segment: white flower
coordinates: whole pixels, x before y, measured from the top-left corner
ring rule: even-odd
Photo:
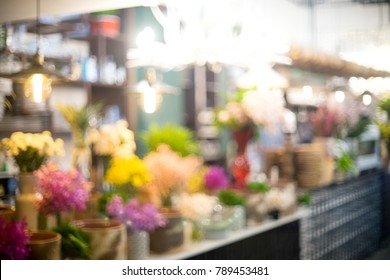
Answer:
[[[105,155],[115,157],[131,157],[135,153],[136,145],[134,139],[134,133],[128,129],[128,123],[124,120],[119,120],[117,123],[113,124],[104,125],[100,127],[100,129],[96,131],[92,131],[91,138],[94,145],[94,150],[97,155]]]
[[[173,198],[173,204],[179,211],[184,217],[192,221],[198,221],[202,219],[206,218],[211,215],[214,208],[218,201],[216,197],[207,195],[203,193],[195,193],[191,194],[183,193]]]
[[[248,117],[257,125],[263,126],[267,128],[272,128],[277,123],[281,122],[283,117],[284,103],[283,97],[279,91],[262,92],[256,91],[248,91],[245,95],[242,101],[242,106],[243,110]]]

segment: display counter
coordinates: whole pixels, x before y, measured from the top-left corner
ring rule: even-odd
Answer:
[[[308,208],[308,215],[302,220],[301,235],[300,233],[302,246],[301,255],[301,259],[361,259],[366,257],[379,247],[382,235],[382,218],[383,214],[382,195],[384,183],[383,182],[383,173],[379,170],[375,170],[355,178],[346,180],[338,183],[334,183],[324,187],[310,191],[311,195],[311,202]]]
[[[201,259],[205,260],[212,259],[269,259],[299,259],[300,255],[299,232],[300,224],[300,220],[306,216],[308,212],[305,208],[301,208],[297,211],[289,216],[282,217],[276,220],[267,220],[258,225],[249,227],[238,231],[232,231],[229,236],[223,239],[213,240],[205,240],[193,242],[186,247],[175,251],[162,254],[151,254],[149,259],[156,260],[189,259]]]

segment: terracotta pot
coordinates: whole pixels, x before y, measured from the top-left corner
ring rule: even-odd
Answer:
[[[151,251],[158,253],[162,253],[167,251],[176,249],[180,247],[184,244],[184,219],[181,214],[177,211],[173,209],[161,209],[164,215],[168,221],[167,225],[161,228],[156,229],[150,233],[150,247]]]
[[[30,240],[27,245],[31,251],[28,259],[35,260],[59,260],[61,257],[61,235],[55,232],[47,231],[32,231],[31,233]]]
[[[93,219],[86,219],[84,220],[76,220],[70,223],[78,228],[79,228],[89,236],[89,245],[92,259],[97,260],[122,260],[127,259],[127,236],[125,224],[115,220]]]

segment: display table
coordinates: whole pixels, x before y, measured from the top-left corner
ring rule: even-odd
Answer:
[[[259,225],[250,227],[237,231],[232,231],[227,238],[215,240],[204,240],[192,243],[185,248],[171,252],[160,254],[151,254],[149,259],[154,260],[195,259],[202,259],[206,260],[217,259],[235,259],[239,260],[252,259],[299,259],[300,253],[299,235],[300,221],[307,214],[307,210],[301,208],[296,212],[288,216],[280,218],[276,220],[267,220]]]

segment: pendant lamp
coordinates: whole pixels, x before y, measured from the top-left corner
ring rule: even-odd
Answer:
[[[157,111],[162,101],[164,95],[171,94],[175,96],[178,92],[177,88],[171,86],[158,81],[157,81],[156,77],[156,73],[155,69],[151,68],[147,70],[146,79],[138,82],[136,86],[130,88],[132,92],[138,94],[139,102],[142,110],[147,114],[151,114]]]
[[[44,56],[40,52],[40,33],[39,22],[40,0],[37,0],[37,6],[36,4],[37,12],[36,24],[37,26],[37,49],[35,54],[33,57],[31,65],[27,68],[21,70],[21,71],[7,75],[3,75],[2,77],[10,79],[15,83],[24,83],[24,94],[32,101],[36,103],[40,103],[46,100],[49,96],[51,92],[51,85],[56,83],[60,83],[69,81],[71,80],[58,73],[54,71],[47,69],[44,65]]]

